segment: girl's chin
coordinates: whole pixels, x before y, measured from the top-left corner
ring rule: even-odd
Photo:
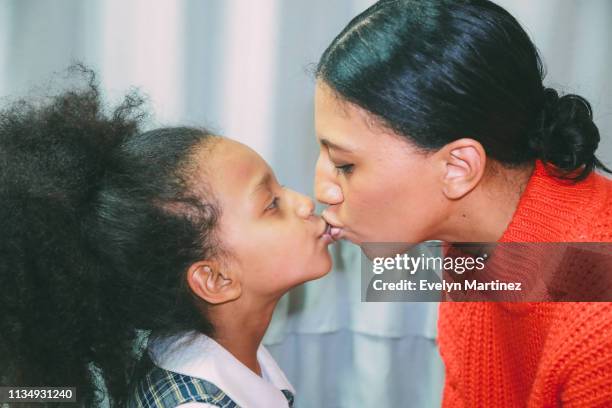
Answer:
[[[326,247],[332,243],[336,241],[335,240],[330,234],[326,233],[325,234],[318,238],[317,239]]]
[[[303,267],[303,271],[297,278],[297,282],[293,286],[298,286],[307,282],[322,278],[330,272],[332,268],[332,259],[326,247],[324,247],[321,252],[313,254],[309,263]]]
[[[331,256],[326,248],[322,258],[313,269],[309,269],[309,280],[313,280],[318,279],[326,275],[331,271],[332,267],[332,261]]]

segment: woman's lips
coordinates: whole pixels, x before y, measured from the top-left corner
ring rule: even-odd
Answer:
[[[343,229],[339,227],[330,227],[330,229],[329,233],[334,240],[336,240],[340,239],[343,231]]]
[[[338,240],[341,239],[344,231],[344,230],[345,229],[332,219],[326,211],[325,210],[322,214],[323,219],[326,221],[327,225],[329,225],[329,234],[334,240]]]

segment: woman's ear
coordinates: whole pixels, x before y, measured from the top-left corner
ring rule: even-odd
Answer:
[[[229,270],[222,270],[217,262],[211,261],[198,261],[190,266],[187,273],[187,279],[189,286],[194,294],[205,301],[212,304],[219,304],[228,302],[239,298],[241,294],[241,284],[237,275]]]
[[[484,173],[486,161],[486,154],[481,144],[476,140],[467,138],[463,138],[452,142],[446,145],[437,152],[442,160],[444,165],[443,178],[442,177],[443,188],[443,192],[446,197],[452,200],[460,199],[474,189],[481,180]]]

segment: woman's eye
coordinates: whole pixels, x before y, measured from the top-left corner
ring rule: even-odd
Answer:
[[[266,207],[265,211],[269,211],[278,208],[278,203],[280,199],[278,197],[274,197],[271,203]]]
[[[352,173],[354,166],[353,164],[347,164],[345,165],[339,166],[335,166],[338,172],[342,174],[348,174]]]

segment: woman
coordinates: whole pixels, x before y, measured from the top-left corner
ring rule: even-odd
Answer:
[[[346,239],[361,245],[367,242],[419,242],[430,240],[457,242],[612,242],[612,182],[593,170],[609,171],[594,155],[600,139],[588,101],[577,95],[559,96],[555,90],[543,86],[543,68],[535,47],[516,20],[502,8],[486,0],[434,1],[382,0],[352,20],[325,51],[318,65],[315,104],[316,131],[320,146],[315,185],[318,200],[330,206],[323,213],[336,239]],[[440,305],[439,346],[446,368],[444,407],[605,406],[612,404],[612,307],[610,303],[551,303],[521,304],[509,307],[493,303],[444,303]]]

